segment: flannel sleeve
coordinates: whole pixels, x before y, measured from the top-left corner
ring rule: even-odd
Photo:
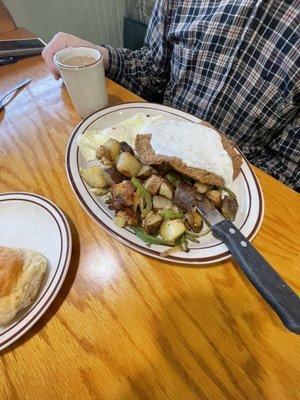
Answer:
[[[264,157],[260,156],[258,160],[253,160],[255,165],[281,181],[292,188],[299,190],[300,186],[300,112],[294,118],[284,129],[280,134],[275,136],[264,153]]]
[[[105,45],[109,53],[109,63],[106,72],[107,76],[118,83],[137,94],[149,100],[150,99],[162,95],[169,79],[170,69],[170,56],[171,50],[166,39],[166,34],[168,27],[168,1],[161,0],[157,0],[154,7],[146,35],[144,45],[141,49],[134,51],[124,48],[114,48],[108,45]]]

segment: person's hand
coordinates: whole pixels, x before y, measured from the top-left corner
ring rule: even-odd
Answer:
[[[57,52],[65,48],[72,47],[88,47],[96,49],[100,51],[104,59],[104,67],[106,68],[108,61],[108,52],[105,48],[92,43],[85,40],[69,34],[61,32],[58,32],[53,38],[45,47],[43,50],[42,55],[45,62],[48,67],[56,80],[60,78],[59,72],[54,62],[54,57]]]

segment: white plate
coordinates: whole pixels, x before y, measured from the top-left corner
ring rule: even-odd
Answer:
[[[77,141],[79,136],[87,129],[106,128],[132,116],[138,112],[144,112],[155,116],[161,114],[166,118],[199,122],[199,119],[184,112],[176,110],[166,106],[149,103],[127,103],[107,108],[92,115],[84,120],[75,128],[68,145],[66,155],[66,165],[69,181],[79,201],[86,211],[104,228],[113,236],[129,247],[156,258],[165,259],[159,255],[167,247],[155,245],[149,247],[137,237],[129,229],[119,228],[113,222],[114,212],[109,210],[103,197],[94,196],[87,187],[80,176],[79,169],[89,166],[79,151]],[[240,174],[233,184],[233,189],[237,196],[239,209],[234,223],[248,239],[252,240],[259,229],[262,222],[264,211],[263,195],[259,184],[248,162],[244,158]],[[205,264],[217,262],[231,257],[225,245],[210,234],[202,238],[199,244],[191,243],[191,251],[187,253],[178,253],[166,259],[181,263]]]
[[[39,252],[47,258],[47,270],[44,277],[37,297],[31,306],[18,313],[15,319],[9,325],[4,328],[0,328],[0,351],[11,344],[21,336],[43,315],[54,299],[58,292],[65,278],[69,266],[72,247],[72,243],[70,229],[67,220],[61,211],[52,203],[48,200],[35,194],[23,193],[5,193],[0,195],[0,246],[28,248]]]

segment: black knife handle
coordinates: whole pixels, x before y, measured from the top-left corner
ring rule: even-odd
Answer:
[[[11,63],[15,63],[19,60],[15,57],[11,57],[7,58],[1,58],[0,61],[0,66],[4,65],[13,64]]]
[[[286,327],[291,331],[300,335],[300,298],[279,275],[272,267],[229,220],[225,220],[212,226],[212,231],[218,238],[223,240],[235,260],[239,265],[247,277],[262,296],[276,312]]]

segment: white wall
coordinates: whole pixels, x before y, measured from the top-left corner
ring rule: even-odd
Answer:
[[[61,31],[67,32],[91,41],[95,43],[108,43],[114,46],[122,46],[123,42],[123,30],[124,0],[3,0],[5,5],[9,11],[17,25],[28,29],[36,34],[46,41],[49,41],[56,32]]]

